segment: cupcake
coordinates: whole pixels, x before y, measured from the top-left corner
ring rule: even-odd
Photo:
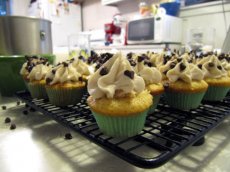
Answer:
[[[200,66],[202,69],[204,73],[204,78],[207,83],[208,83],[209,87],[204,97],[205,100],[214,101],[220,101],[224,99],[226,95],[230,88],[230,77],[229,77],[227,72],[224,68],[221,63],[215,55],[212,55],[207,61]]]
[[[92,112],[101,131],[106,134],[110,136],[117,137],[129,137],[133,136],[137,134],[143,129],[147,113],[149,108],[152,104],[152,97],[149,92],[145,90],[145,84],[143,79],[134,72],[128,61],[120,54],[122,53],[117,53],[105,63],[89,78],[88,83],[88,91],[90,95],[87,100],[89,106]]]
[[[153,113],[157,106],[159,102],[161,96],[164,91],[164,88],[162,82],[161,84],[162,79],[162,75],[161,74],[157,68],[152,66],[152,63],[148,60],[143,58],[143,56],[139,56],[136,63],[137,63],[134,67],[135,72],[144,79],[146,87],[146,88],[150,93],[153,96],[154,102],[150,108],[148,114]]]
[[[73,66],[74,65],[70,62],[63,62],[54,67],[47,73],[46,78],[46,89],[50,103],[55,105],[58,106],[66,106],[75,104],[81,101],[83,95],[85,91],[85,87],[86,85],[85,81],[83,81],[82,75],[79,73],[77,71]]]
[[[191,63],[189,63],[184,59],[183,59],[179,62],[175,62],[174,66],[169,67],[170,69],[166,72],[167,81],[165,81],[165,97],[166,101],[170,106],[178,109],[187,110],[194,109],[198,107],[199,106],[208,87],[207,83],[203,80],[204,76],[204,75],[201,69],[200,69],[195,65]]]
[[[38,62],[34,65],[33,65],[32,69],[28,75],[29,82],[28,82],[27,86],[30,93],[32,97],[33,98],[44,99],[48,98],[46,93],[45,84],[45,78],[46,74],[50,71],[51,67],[48,62],[49,61],[44,60],[43,62]]]

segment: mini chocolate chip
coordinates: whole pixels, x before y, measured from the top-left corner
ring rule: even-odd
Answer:
[[[170,65],[170,69],[173,69],[176,65],[175,61],[174,63],[173,61]]]
[[[129,60],[131,66],[136,66],[136,62],[133,60]]]
[[[72,133],[66,133],[65,136],[66,141],[67,140],[71,140],[73,138],[71,134]]]
[[[209,67],[214,67],[215,66],[214,63],[210,62],[208,64]]]
[[[80,76],[78,80],[80,81],[83,81],[83,78],[81,77]]]
[[[57,71],[53,69],[52,72],[52,73],[54,76],[56,72]]]
[[[68,63],[64,62],[62,62],[62,63],[64,67],[68,67]]]
[[[5,119],[5,123],[10,123],[11,122],[11,118],[7,117]]]
[[[202,68],[202,64],[198,64],[198,66],[201,70]]]
[[[31,112],[35,112],[36,110],[35,109],[31,107],[29,110]]]
[[[216,67],[220,70],[222,70],[222,66],[221,67],[220,65]]]
[[[153,64],[150,62],[149,62],[147,64],[149,67],[153,67]]]
[[[34,55],[33,57],[32,55],[32,58],[37,59],[40,57]]]
[[[134,79],[134,71],[132,71],[126,70],[125,72],[124,70],[124,75],[130,78],[130,79]]]
[[[27,104],[25,104],[25,107],[28,108],[30,106]]]
[[[17,106],[21,105],[20,104],[20,101],[17,101]]]
[[[8,108],[6,106],[2,106],[2,109],[5,110]]]
[[[23,113],[24,115],[28,115],[28,111],[26,110],[24,110]]]
[[[45,65],[49,66],[51,64],[48,63]]]
[[[101,66],[101,64],[99,63],[94,67],[97,69],[99,69]]]
[[[108,74],[109,71],[108,70],[106,67],[103,67],[100,71],[100,75],[102,76]]]
[[[138,62],[142,62],[145,58],[144,56],[138,56]]]
[[[168,89],[169,87],[169,83],[164,83],[163,85],[165,89]]]
[[[193,61],[193,59],[191,59],[187,61],[189,62],[187,63],[192,63]]]
[[[126,57],[128,58],[126,59],[132,59],[132,54],[134,53],[131,52],[129,53],[128,53]]]
[[[11,124],[10,129],[11,130],[17,129],[16,128],[16,124]]]
[[[177,61],[177,62],[181,62],[182,60],[182,58],[178,58]]]
[[[46,78],[46,82],[48,85],[51,81],[52,83],[52,79],[50,78]]]
[[[181,63],[180,66],[180,71],[184,71],[186,69],[186,65],[183,63]]]
[[[167,70],[162,73],[165,75],[166,75],[168,71],[169,70]]]

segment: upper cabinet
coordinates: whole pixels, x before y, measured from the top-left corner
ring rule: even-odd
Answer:
[[[123,1],[128,1],[126,0],[101,0],[102,5],[115,5]]]

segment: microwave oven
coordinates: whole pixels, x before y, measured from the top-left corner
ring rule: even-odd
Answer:
[[[175,17],[167,15],[163,15],[165,16],[157,17],[151,17],[134,20],[129,21],[127,27],[127,43],[130,44],[144,44],[165,43],[181,43],[182,31],[182,19]]]

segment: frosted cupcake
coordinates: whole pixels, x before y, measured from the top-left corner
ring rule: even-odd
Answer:
[[[229,77],[227,72],[224,68],[221,63],[215,55],[213,55],[199,68],[202,68],[204,75],[205,81],[208,83],[209,87],[204,97],[205,100],[214,101],[219,101],[224,99],[226,95],[230,88],[230,77]]]
[[[202,79],[204,79],[204,75],[201,69],[199,69],[196,65],[192,64],[189,64],[184,58],[183,60],[179,62],[172,68],[168,71],[166,75],[167,77],[167,81],[165,84],[165,94],[166,102],[171,106],[175,108],[185,110],[194,109],[198,107],[199,106],[208,87],[208,84]]]
[[[149,113],[153,113],[159,102],[161,96],[164,91],[164,88],[162,83],[162,76],[158,69],[156,67],[152,67],[152,63],[151,62],[146,60],[141,56],[140,55],[137,59],[136,63],[137,63],[134,67],[135,72],[144,79],[147,90],[150,91],[150,92],[153,97],[154,102],[152,106],[150,108]]]
[[[147,113],[149,108],[152,104],[152,97],[148,91],[144,91],[145,87],[144,80],[134,72],[128,61],[120,53],[116,54],[105,63],[89,78],[88,83],[88,91],[90,95],[87,100],[89,106],[94,116],[101,131],[110,136],[119,137],[130,137],[139,133],[143,129]]]
[[[80,102],[85,90],[86,83],[84,82],[81,74],[77,72],[72,63],[71,63],[64,62],[54,67],[50,70],[46,76],[46,89],[49,99],[51,103],[57,106],[63,106],[72,105],[77,103]]]
[[[32,97],[33,98],[44,99],[48,98],[46,93],[45,86],[45,77],[47,73],[51,70],[51,67],[49,63],[47,62],[38,62],[36,63],[38,64],[34,65],[27,78],[29,79],[28,85],[27,85],[29,90]]]

